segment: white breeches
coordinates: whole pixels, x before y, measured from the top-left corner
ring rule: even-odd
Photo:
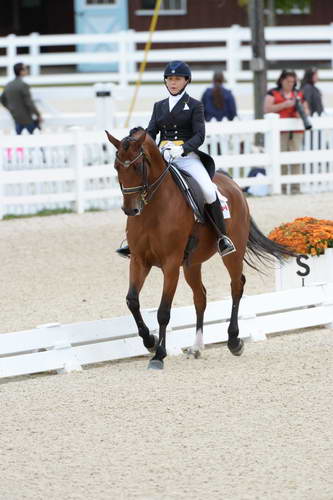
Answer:
[[[217,193],[215,184],[211,180],[207,171],[196,153],[192,152],[185,157],[179,157],[173,160],[173,163],[178,167],[189,173],[197,181],[201,188],[206,202],[207,204],[213,203],[216,199]]]

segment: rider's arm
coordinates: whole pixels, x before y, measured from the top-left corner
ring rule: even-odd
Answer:
[[[192,122],[193,136],[182,145],[185,154],[192,152],[198,149],[203,143],[205,139],[205,122],[204,115],[203,106],[201,102],[196,102],[195,106],[192,112]]]
[[[154,104],[153,112],[149,123],[147,129],[146,129],[149,135],[155,140],[158,133],[159,133],[159,129],[157,124],[156,111],[156,104]]]

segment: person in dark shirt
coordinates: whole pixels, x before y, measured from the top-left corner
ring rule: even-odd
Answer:
[[[318,80],[318,72],[317,68],[312,67],[305,70],[303,78],[301,85],[301,89],[304,95],[304,97],[309,107],[310,114],[312,115],[316,112],[320,116],[324,111],[321,92],[315,85]]]
[[[164,70],[164,83],[169,93],[169,97],[154,104],[152,115],[146,132],[155,140],[159,133],[159,148],[165,160],[188,173],[197,181],[201,188],[205,199],[207,212],[214,223],[214,228],[217,234],[217,249],[222,257],[236,251],[235,246],[227,235],[221,205],[217,195],[216,186],[212,181],[215,171],[215,165],[213,160],[210,156],[199,149],[205,139],[205,123],[202,103],[191,97],[186,91],[186,87],[191,81],[191,71],[188,65],[182,61],[171,61]],[[117,250],[118,254],[125,257],[129,256],[129,250],[127,246]]]
[[[23,79],[28,73],[27,67],[22,63],[18,63],[14,65],[15,79],[8,83],[5,87],[0,99],[2,105],[8,109],[15,123],[16,134],[21,134],[24,129],[27,129],[30,134],[32,134],[36,128],[40,128],[41,118],[41,114],[33,102],[28,84],[23,81]]]
[[[203,103],[205,120],[208,122],[214,117],[217,121],[222,121],[225,117],[230,121],[234,119],[237,114],[235,99],[231,91],[223,87],[224,79],[223,73],[216,71],[213,76],[213,87],[207,88],[202,96],[201,101]]]

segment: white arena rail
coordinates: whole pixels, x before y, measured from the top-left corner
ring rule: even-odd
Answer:
[[[62,373],[82,369],[82,365],[147,355],[141,339],[137,334],[137,328],[131,315],[117,318],[63,325],[57,324],[42,325],[36,329],[18,332],[0,334],[0,378],[11,377],[42,372],[55,371]],[[315,286],[244,297],[241,302],[239,317],[240,337],[256,341],[265,339],[270,334],[323,325],[333,328],[333,283]],[[176,355],[181,354],[183,349],[192,345],[194,341],[196,318],[194,306],[173,308],[167,334],[167,349],[169,354]],[[229,338],[227,332],[231,308],[231,300],[208,303],[205,316],[204,341],[206,345],[224,342]],[[158,327],[155,310],[144,310],[143,317],[151,332],[157,335]]]
[[[104,131],[87,131],[74,127],[63,133],[24,135],[0,135],[0,218],[8,214],[19,215],[35,213],[41,210],[65,208],[79,213],[91,209],[107,209],[120,205],[121,195],[113,168],[115,149],[106,139]],[[282,120],[273,114],[262,120],[255,120],[214,123],[208,123],[206,128],[207,134],[203,149],[213,155],[217,167],[228,171],[240,186],[266,185],[270,193],[277,194],[281,193],[281,184],[301,183],[301,192],[333,191],[333,118],[328,117],[312,118],[313,132],[305,132],[305,150],[296,152],[280,152],[280,130],[298,130],[302,128],[302,121],[294,119]],[[280,164],[302,163],[302,172],[298,175],[281,175]],[[265,145],[263,151],[255,152],[254,139],[256,133],[264,133]],[[265,167],[267,176],[247,178],[251,167]],[[119,138],[125,137],[128,133],[128,129],[114,129],[112,134]]]
[[[0,78],[0,85],[7,82],[13,71],[12,67],[17,61],[19,48],[28,47],[28,54],[19,55],[31,68],[30,84],[48,84],[87,83],[111,80],[124,86],[135,81],[137,76],[136,65],[143,60],[143,50],[136,47],[143,44],[148,40],[148,33],[129,30],[111,34],[82,34],[40,35],[34,32],[28,36],[17,36],[13,34],[0,38],[0,49],[5,49],[6,55],[0,56],[0,66],[6,70],[6,76]],[[148,62],[164,65],[172,59],[183,59],[196,65],[209,62],[213,65],[219,64],[225,66],[228,85],[233,87],[237,81],[251,81],[253,76],[251,70],[244,70],[252,58],[249,29],[235,25],[229,28],[220,28],[164,31],[155,31],[153,38],[153,46],[148,55]],[[325,63],[326,69],[321,70],[321,79],[331,80],[333,76],[332,59],[333,25],[269,27],[265,27],[265,37],[267,42],[266,55],[268,61],[280,61],[283,67],[289,67],[291,61],[303,61],[305,67],[315,61]],[[73,70],[79,64],[90,64],[113,63],[117,64],[117,72],[84,73]],[[46,66],[68,67],[62,74],[42,74],[41,69]],[[203,69],[192,72],[195,80],[211,80],[211,71]],[[143,73],[143,82],[160,81],[160,71],[149,71]],[[155,49],[154,43],[163,44],[174,43],[175,39],[182,44],[188,43],[188,47]],[[269,80],[276,80],[279,70],[268,70]],[[103,51],[91,51],[91,47],[98,43],[107,48]],[[199,42],[211,42],[215,45],[211,47],[194,46]],[[42,48],[47,46],[59,49],[50,53],[42,52]],[[73,52],[62,51],[61,46],[73,46]],[[84,52],[76,51],[74,46],[87,47]],[[113,46],[111,51],[107,45]]]

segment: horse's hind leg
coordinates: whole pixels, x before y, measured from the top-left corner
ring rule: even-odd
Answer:
[[[206,299],[206,290],[202,282],[201,273],[201,264],[189,267],[184,266],[184,275],[187,282],[192,289],[193,293],[193,299],[195,307],[196,313],[196,331],[195,340],[193,345],[187,349],[187,353],[192,355],[196,358],[200,357],[201,353],[204,348],[203,335],[203,326],[204,314],[206,307],[207,300]]]
[[[130,284],[126,299],[127,304],[134,318],[138,328],[138,334],[142,337],[144,346],[151,352],[154,352],[156,346],[158,341],[157,337],[151,334],[146,324],[145,324],[140,311],[139,294],[146,278],[150,270],[150,267],[144,266],[139,260],[132,256],[130,263]]]
[[[241,355],[244,348],[244,344],[243,340],[238,338],[239,333],[238,318],[239,305],[243,294],[243,291],[246,280],[242,272],[243,270],[243,263],[239,256],[237,253],[228,256],[223,260],[228,270],[231,280],[232,307],[230,323],[228,329],[228,347],[231,353],[237,356]]]

